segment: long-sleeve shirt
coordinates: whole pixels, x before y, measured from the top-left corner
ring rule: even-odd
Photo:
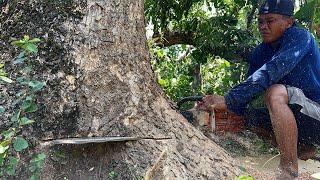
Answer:
[[[262,43],[253,50],[249,59],[249,66],[248,77],[245,81],[234,87],[225,95],[226,103],[229,110],[239,115],[243,115],[248,104],[252,99],[265,91],[274,84],[282,84],[296,87],[301,89],[308,98],[320,104],[320,52],[317,43],[311,34],[311,33],[306,30],[293,26],[286,30],[280,39],[279,38],[277,48],[272,48],[270,44]]]

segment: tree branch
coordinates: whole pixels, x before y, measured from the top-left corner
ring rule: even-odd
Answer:
[[[153,35],[153,39],[154,39],[156,44],[164,46],[169,46],[177,44],[184,44],[193,45],[194,41],[193,43],[194,34],[190,32],[180,32],[174,31],[176,32],[172,32],[166,31],[168,32],[163,33],[163,35],[162,35],[158,33]]]
[[[252,24],[254,16],[254,14],[256,10],[258,7],[259,3],[258,1],[254,1],[253,4],[253,6],[250,12],[247,17],[247,29],[251,29]]]

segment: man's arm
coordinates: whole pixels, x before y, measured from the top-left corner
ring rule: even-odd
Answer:
[[[293,68],[299,63],[309,50],[312,39],[311,34],[306,31],[299,30],[298,33],[293,36],[291,32],[284,40],[283,45],[279,51],[272,57],[272,59],[256,71],[243,82],[233,88],[224,96],[228,109],[237,114],[242,115],[247,104],[257,95],[261,93],[265,90],[272,85],[277,83],[279,80],[292,71]]]
[[[260,59],[261,53],[263,46],[262,48],[262,44],[261,44],[253,50],[250,55],[247,61],[248,61],[249,65],[249,66],[246,76],[248,78],[250,76],[258,69],[262,66],[262,60]],[[256,58],[259,57],[259,59]]]
[[[209,111],[211,112],[215,110],[213,109],[222,110],[227,110],[226,101],[225,103],[225,98],[223,96],[215,95],[208,95],[204,97],[203,98],[201,103],[200,101],[197,105],[197,109],[203,110],[205,111]]]

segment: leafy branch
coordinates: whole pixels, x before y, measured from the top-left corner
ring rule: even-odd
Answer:
[[[26,137],[22,136],[22,129],[26,126],[33,124],[35,120],[30,119],[32,113],[36,112],[38,108],[36,101],[36,94],[44,88],[46,84],[44,82],[38,81],[33,79],[32,72],[35,61],[30,58],[38,53],[38,48],[37,44],[42,41],[37,38],[30,39],[30,36],[24,36],[24,38],[13,42],[11,44],[22,49],[20,53],[12,62],[18,69],[21,76],[13,80],[7,77],[7,74],[4,70],[4,64],[0,64],[0,84],[11,84],[21,90],[15,94],[15,99],[11,104],[7,110],[4,106],[0,106],[0,114],[7,112],[13,112],[10,117],[10,121],[6,124],[7,128],[1,131],[0,136],[0,178],[3,177],[14,176],[21,160],[20,154],[24,152],[30,147]],[[31,179],[38,179],[41,170],[46,156],[42,153],[39,154],[34,156],[31,160],[29,169],[32,174]]]

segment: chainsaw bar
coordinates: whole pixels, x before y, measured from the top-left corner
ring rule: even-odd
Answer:
[[[185,97],[180,100],[177,104],[178,108],[180,109],[182,104],[189,101],[202,101],[203,97],[204,96],[191,96],[189,97]]]
[[[159,138],[151,137],[88,137],[84,138],[72,138],[60,139],[52,140],[51,142],[54,144],[82,144],[95,143],[114,142],[122,142],[129,141],[148,140],[163,140],[172,139],[169,137],[163,137]]]

